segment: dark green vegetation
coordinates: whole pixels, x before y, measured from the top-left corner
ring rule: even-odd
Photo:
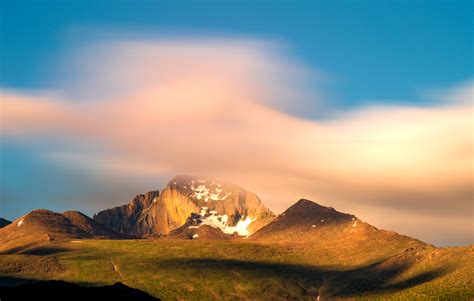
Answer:
[[[264,243],[251,241],[247,239],[225,241],[211,240],[179,240],[162,238],[154,240],[74,240],[67,242],[50,242],[13,254],[0,255],[0,285],[10,285],[27,280],[61,280],[73,283],[98,286],[109,285],[119,282],[165,300],[203,299],[252,300],[279,300],[284,299],[313,300],[318,296],[323,300],[332,300],[336,298],[394,300],[471,300],[474,296],[474,246],[451,248],[437,248],[427,245],[420,245],[409,248],[386,246],[367,254],[370,244],[366,248],[354,249],[349,253],[347,248],[339,248],[332,242]]]

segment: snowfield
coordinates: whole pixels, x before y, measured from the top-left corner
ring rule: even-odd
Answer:
[[[227,226],[228,218],[226,214],[222,215],[218,215],[216,211],[209,211],[207,207],[202,207],[200,212],[199,217],[193,219],[194,222],[198,223],[198,225],[192,225],[187,228],[198,228],[203,225],[208,225],[215,228],[219,228],[223,233],[228,234],[232,234],[236,233],[241,236],[247,236],[250,234],[248,228],[251,223],[257,219],[248,216],[244,219],[239,221],[235,226]]]
[[[216,184],[215,182],[211,183],[212,188],[210,188],[204,184],[206,182],[203,180],[199,180],[196,186],[193,180],[189,188],[185,186],[183,187],[192,190],[192,197],[193,197],[199,200],[203,199],[207,203],[209,200],[218,201],[224,200],[233,193],[229,193],[223,194],[223,189],[221,188],[221,184]]]

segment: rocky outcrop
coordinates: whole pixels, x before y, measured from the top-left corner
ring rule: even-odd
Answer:
[[[124,236],[117,232],[108,228],[100,223],[97,222],[92,219],[84,214],[78,211],[65,211],[62,215],[71,221],[74,226],[86,233],[87,233],[95,238],[118,239],[124,238]]]
[[[137,235],[158,234],[167,234],[171,231],[183,225],[191,214],[200,210],[193,201],[179,190],[168,187],[163,190],[161,195],[153,205],[143,211],[134,228],[132,229],[131,234]]]
[[[244,189],[234,184],[207,177],[197,176],[176,176],[168,184],[160,195],[156,194],[154,200],[145,204],[140,203],[141,211],[137,204],[138,195],[131,204],[103,211],[94,216],[95,220],[102,223],[108,227],[128,234],[141,236],[156,235],[166,235],[188,223],[193,223],[194,216],[194,224],[188,224],[195,228],[205,225],[221,230],[224,234],[233,234],[234,231],[241,235],[251,234],[272,220],[274,215],[255,194]]]
[[[137,195],[129,204],[101,211],[93,216],[94,220],[117,232],[127,234],[136,234],[135,227],[139,218],[141,217],[142,213],[156,201],[159,196],[159,191],[151,191],[144,194]]]

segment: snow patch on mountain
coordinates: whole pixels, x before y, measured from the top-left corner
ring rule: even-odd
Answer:
[[[244,219],[239,220],[235,226],[227,226],[228,218],[227,214],[220,215],[215,211],[209,211],[208,207],[202,207],[200,214],[192,216],[191,220],[194,224],[187,227],[190,228],[198,228],[203,225],[207,225],[215,228],[219,228],[223,233],[228,234],[232,234],[236,233],[241,236],[247,236],[250,234],[248,228],[251,223],[257,219],[248,216]]]
[[[221,184],[214,182],[210,183],[210,185],[206,185],[206,180],[198,180],[197,183],[193,179],[189,188],[192,192],[192,197],[193,197],[199,200],[203,199],[207,203],[209,200],[218,201],[224,200],[233,193],[227,193],[223,194],[223,189],[221,188]],[[189,187],[184,186],[185,189]]]

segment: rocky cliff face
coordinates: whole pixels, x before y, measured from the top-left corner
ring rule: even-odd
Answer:
[[[160,195],[156,194],[151,202],[148,197],[142,198],[137,196],[131,204],[99,212],[94,218],[108,227],[124,233],[138,236],[167,234],[180,227],[185,226],[196,228],[206,225],[216,228],[227,234],[250,235],[273,219],[274,214],[264,206],[260,199],[254,194],[236,185],[211,178],[196,176],[176,176],[168,184]],[[147,202],[138,202],[142,199]]]
[[[151,191],[144,194],[137,195],[129,204],[102,211],[94,215],[93,219],[109,228],[121,233],[128,234],[133,234],[135,226],[143,211],[150,207],[153,202],[156,201],[159,196],[159,191]]]
[[[167,187],[163,190],[161,195],[154,204],[144,210],[135,225],[131,233],[139,236],[151,234],[167,234],[174,229],[183,225],[191,214],[191,213],[199,211],[199,210],[195,203],[189,198],[178,190]]]
[[[70,220],[73,225],[84,232],[89,234],[96,238],[117,239],[122,239],[127,237],[117,232],[110,229],[94,220],[82,213],[78,211],[67,211],[62,213],[63,216]]]

